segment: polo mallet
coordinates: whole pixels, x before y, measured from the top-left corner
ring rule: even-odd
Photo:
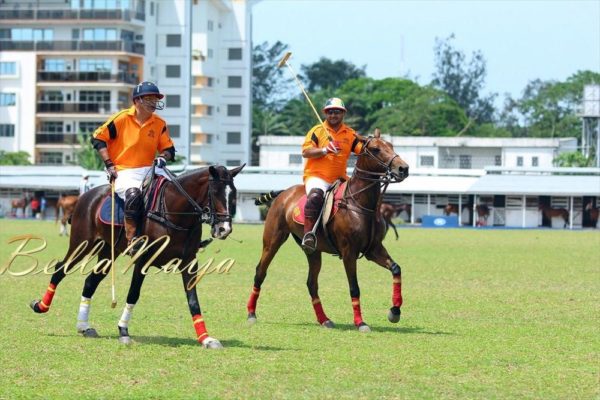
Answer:
[[[117,304],[115,293],[115,267],[114,263],[115,259],[114,250],[114,226],[115,198],[115,186],[114,179],[111,179],[110,183],[111,187],[111,281],[112,299],[111,308],[115,308]]]
[[[327,137],[329,141],[334,141],[329,134],[327,129],[324,124],[324,123],[309,97],[302,84],[298,78],[297,75],[288,62],[288,60],[292,54],[291,52],[287,52],[279,62],[277,67],[280,68],[284,65],[288,67],[297,84],[304,95],[316,116],[319,122],[323,128],[325,133],[327,133]]]

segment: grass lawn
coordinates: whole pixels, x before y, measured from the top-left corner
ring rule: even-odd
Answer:
[[[50,278],[42,273],[18,277],[7,273],[0,275],[0,398],[143,398],[216,398],[223,399],[310,398],[329,399],[439,398],[500,399],[598,399],[599,392],[600,344],[600,232],[552,230],[401,229],[399,242],[390,231],[385,243],[393,258],[402,266],[404,303],[401,322],[395,326],[385,318],[391,303],[392,274],[361,258],[358,264],[363,316],[373,331],[363,335],[354,328],[348,287],[341,261],[326,255],[320,279],[320,294],[325,310],[338,327],[328,331],[317,326],[306,287],[307,267],[304,255],[291,238],[282,248],[270,268],[257,308],[258,322],[253,328],[246,325],[246,305],[262,244],[262,225],[235,225],[233,236],[243,244],[228,240],[211,244],[200,256],[201,261],[214,256],[216,263],[229,257],[237,261],[228,274],[209,274],[197,285],[208,332],[224,344],[224,351],[203,350],[196,342],[180,276],[163,273],[147,277],[129,329],[135,343],[128,347],[118,344],[116,326],[125,300],[131,274],[117,273],[118,307],[112,310],[109,278],[100,285],[92,304],[90,321],[102,337],[88,340],[77,335],[75,325],[84,276],[77,274],[66,277],[58,288],[51,310],[42,316],[32,313],[27,303],[43,294]],[[48,248],[34,255],[41,264],[63,256],[69,239],[58,237],[58,227],[51,222],[0,220],[0,266],[5,265],[16,246],[7,242],[17,234],[35,234],[46,238]],[[11,267],[11,271],[21,270],[33,260],[22,258]]]

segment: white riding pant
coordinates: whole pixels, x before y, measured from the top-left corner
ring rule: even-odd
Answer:
[[[147,166],[149,167],[131,168],[117,171],[117,177],[115,181],[115,191],[119,197],[125,200],[125,194],[127,189],[135,187],[141,189],[144,178],[153,166]],[[168,179],[168,177],[162,168],[155,167],[155,174],[163,176]]]
[[[310,190],[315,189],[321,189],[324,193],[328,190],[331,185],[331,184],[324,180],[320,178],[316,177],[309,177],[305,182],[305,190],[307,195],[309,194]]]

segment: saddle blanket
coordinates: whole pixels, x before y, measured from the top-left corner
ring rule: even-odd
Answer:
[[[305,193],[298,201],[293,211],[293,218],[295,222],[304,225],[305,219],[305,215],[304,210],[307,198]],[[343,196],[347,182],[344,182],[335,189],[333,203],[333,209],[330,215],[329,220],[324,223],[326,223],[331,220],[338,210],[340,202]],[[324,202],[325,205],[327,203],[327,199]]]

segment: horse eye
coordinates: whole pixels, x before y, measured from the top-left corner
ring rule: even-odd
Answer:
[[[373,154],[377,154],[380,153],[380,149],[376,147],[372,149],[371,150]]]

